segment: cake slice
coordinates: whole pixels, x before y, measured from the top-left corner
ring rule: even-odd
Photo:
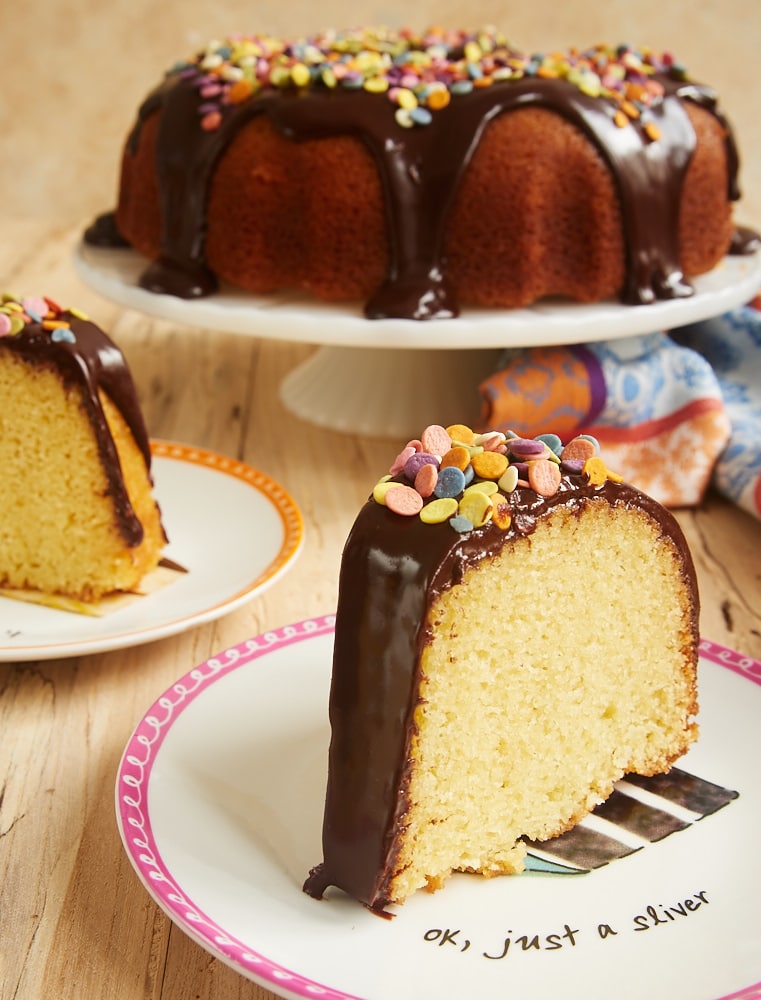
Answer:
[[[698,593],[692,559],[673,515],[606,468],[593,438],[580,436],[563,447],[554,434],[530,440],[456,427],[430,427],[401,454],[359,514],[347,540],[341,563],[330,704],[331,738],[323,834],[323,862],[310,872],[304,891],[319,898],[333,884],[379,913],[423,887],[437,890],[454,870],[492,875],[522,871],[527,839],[542,842],[572,827],[610,794],[615,782],[629,772],[648,776],[668,770],[697,736]]]
[[[51,300],[35,296],[20,298],[4,295],[0,307],[0,555],[0,588],[61,595],[83,601],[95,601],[114,592],[134,591],[144,577],[158,565],[166,540],[159,509],[152,492],[150,446],[133,381],[123,354],[113,341],[78,309],[63,310]]]

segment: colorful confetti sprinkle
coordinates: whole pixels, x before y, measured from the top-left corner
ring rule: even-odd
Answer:
[[[511,505],[507,498],[517,488],[532,490],[538,497],[549,498],[561,491],[564,475],[582,475],[592,486],[599,487],[610,481],[621,483],[624,477],[608,469],[600,454],[600,444],[591,435],[578,435],[564,446],[556,434],[543,434],[531,439],[522,438],[510,432],[488,431],[477,435],[466,425],[456,424],[445,429],[438,425],[428,426],[418,438],[408,442],[392,464],[390,472],[377,483],[373,491],[373,499],[401,516],[418,516],[426,524],[448,523],[458,533],[467,533],[492,521],[500,530],[507,531],[512,523]]]
[[[49,297],[33,296],[22,297],[9,292],[0,293],[0,337],[20,335],[28,326],[34,326],[41,332],[47,333],[53,342],[77,342],[66,314],[87,321],[87,314],[77,309],[65,310]]]
[[[450,101],[477,88],[533,77],[564,80],[591,98],[607,98],[612,102],[611,117],[620,128],[643,116],[662,99],[664,90],[655,74],[663,74],[678,80],[686,79],[686,70],[669,54],[623,45],[528,54],[515,50],[504,34],[491,27],[471,32],[431,28],[419,33],[406,29],[395,30],[384,27],[368,27],[351,31],[328,31],[297,40],[287,40],[265,35],[236,35],[210,42],[204,50],[172,67],[167,74],[197,88],[202,99],[199,108],[201,128],[212,131],[219,126],[226,109],[257,97],[266,91],[346,88],[382,95],[394,104],[396,120],[403,129],[427,125]],[[644,133],[654,142],[659,135],[653,122],[644,125]]]

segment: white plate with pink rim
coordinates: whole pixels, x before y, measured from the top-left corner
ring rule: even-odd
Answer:
[[[303,543],[303,522],[300,510],[286,490],[266,474],[242,462],[205,449],[166,441],[152,441],[154,491],[169,540],[164,556],[187,570],[166,586],[100,618],[0,596],[0,661],[40,660],[76,656],[132,646],[172,635],[219,617],[244,604],[263,592],[291,567]]]
[[[246,977],[285,998],[387,998],[520,996],[524,1000],[569,994],[569,984],[587,1000],[675,1000],[750,1000],[761,996],[761,852],[757,851],[761,812],[757,735],[761,708],[761,663],[707,641],[700,644],[701,739],[679,763],[674,787],[690,793],[679,801],[661,787],[621,784],[614,795],[634,803],[632,814],[658,820],[647,837],[595,815],[586,832],[619,845],[621,855],[582,874],[536,872],[493,880],[455,874],[439,893],[417,893],[385,921],[334,889],[318,902],[300,888],[309,869],[322,858],[320,841],[329,733],[327,714],[334,618],[328,615],[264,633],[223,652],[191,670],[150,707],[125,747],[116,782],[116,815],[125,850],[150,896],[193,940]],[[547,858],[536,852],[536,868],[547,868]]]

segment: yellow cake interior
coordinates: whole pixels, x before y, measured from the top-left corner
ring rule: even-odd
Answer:
[[[420,887],[438,888],[454,869],[490,874],[518,872],[524,867],[525,846],[519,838],[548,839],[570,828],[610,794],[614,783],[629,771],[647,775],[664,771],[696,739],[693,613],[677,550],[643,510],[592,500],[577,512],[564,505],[538,521],[533,535],[508,541],[499,556],[468,568],[461,584],[444,591],[431,608],[429,622],[434,637],[424,650],[412,742],[409,805],[390,889],[391,900],[401,902]]]
[[[0,586],[62,594],[83,600],[94,600],[113,591],[134,589],[145,574],[157,567],[165,539],[145,460],[120,412],[101,391],[100,399],[119,457],[122,474],[133,509],[143,526],[144,536],[140,545],[128,545],[123,536],[94,434],[79,387],[65,381],[51,366],[36,365],[9,351],[0,352],[0,470]]]

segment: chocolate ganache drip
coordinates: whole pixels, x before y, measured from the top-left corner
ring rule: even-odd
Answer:
[[[94,433],[122,534],[128,546],[138,546],[143,538],[143,527],[131,504],[123,478],[118,453],[103,408],[99,393],[103,392],[120,412],[145,460],[147,469],[152,466],[149,440],[133,381],[121,351],[97,325],[77,314],[64,310],[53,309],[58,327],[46,329],[42,321],[30,318],[19,332],[2,338],[2,349],[7,349],[37,365],[48,365],[60,373],[65,381],[77,387]]]
[[[158,112],[157,171],[161,217],[161,252],[139,280],[143,288],[187,298],[209,295],[218,284],[205,259],[206,211],[210,183],[218,158],[252,117],[265,113],[277,129],[295,142],[351,134],[363,142],[374,158],[382,185],[389,254],[388,275],[364,307],[367,318],[450,318],[460,310],[447,278],[444,244],[450,210],[461,179],[487,125],[497,116],[534,105],[554,111],[583,131],[605,159],[618,189],[627,255],[623,302],[635,304],[691,295],[693,290],[679,268],[678,217],[683,181],[695,146],[695,134],[682,102],[689,99],[712,111],[725,125],[730,199],[737,199],[737,154],[731,130],[717,110],[714,91],[690,82],[673,63],[639,63],[650,94],[644,116],[635,115],[621,128],[620,100],[568,72],[544,75],[539,57],[525,58],[503,46],[500,67],[489,87],[465,86],[462,80],[448,81],[453,96],[444,105],[399,124],[399,110],[386,94],[363,89],[321,85],[326,78],[324,66],[302,86],[264,86],[246,100],[218,104],[213,125],[204,129],[200,123],[207,108],[208,54],[172,73],[143,103],[127,147],[135,152],[144,120]],[[447,52],[447,66],[463,61],[475,78],[481,70],[469,61],[468,46],[475,43],[458,36]],[[410,61],[424,49],[422,40],[408,39],[403,52]],[[282,50],[293,61],[301,51],[290,43]],[[103,223],[93,231],[93,242],[105,231]],[[592,50],[591,65],[601,50]]]

